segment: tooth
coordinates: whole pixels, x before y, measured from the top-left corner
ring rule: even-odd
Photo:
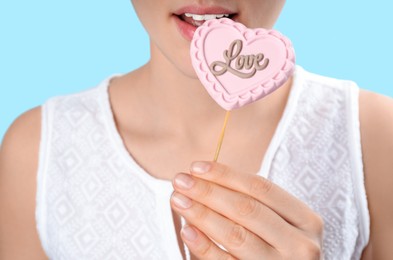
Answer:
[[[195,15],[195,14],[192,16],[194,20],[198,21],[202,21],[206,18],[205,17],[204,15]]]
[[[219,18],[219,16],[214,14],[208,14],[210,15],[205,15],[205,20],[209,20],[216,19],[216,17]]]
[[[193,26],[198,26],[198,27],[202,25],[203,25],[203,21],[198,21],[194,20],[193,24],[195,25]]]
[[[225,17],[229,17],[229,14],[210,14],[202,15],[189,13],[185,13],[183,14],[187,17],[193,17],[191,18],[195,21],[205,21],[215,19],[219,19]]]

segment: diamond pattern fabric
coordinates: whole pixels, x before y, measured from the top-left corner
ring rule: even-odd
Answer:
[[[44,104],[42,118],[42,135],[40,151],[40,163],[37,181],[37,200],[36,213],[37,227],[43,247],[50,259],[62,260],[81,259],[181,259],[169,203],[172,188],[170,182],[155,179],[143,170],[127,152],[116,129],[108,98],[109,78],[93,89],[77,94],[53,98]],[[354,83],[326,78],[311,74],[297,66],[293,85],[286,109],[267,152],[259,174],[270,179],[306,203],[323,217],[325,224],[323,248],[325,259],[359,259],[369,235],[369,218],[364,187],[360,144],[357,99],[358,88]]]

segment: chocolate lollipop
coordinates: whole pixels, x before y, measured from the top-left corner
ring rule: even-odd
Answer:
[[[190,52],[193,66],[198,77],[210,95],[227,113],[214,160],[216,162],[220,150],[230,110],[239,108],[262,98],[271,93],[283,85],[293,73],[295,65],[295,54],[290,40],[277,31],[262,29],[250,29],[239,23],[224,18],[220,19],[207,21],[197,29],[192,40]]]

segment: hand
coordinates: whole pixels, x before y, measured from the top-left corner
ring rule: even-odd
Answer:
[[[323,220],[305,204],[265,178],[255,175],[238,173],[223,165],[211,162],[195,162],[191,168],[191,175],[181,173],[176,176],[173,182],[175,190],[171,199],[172,208],[180,215],[184,217],[189,224],[182,228],[181,235],[183,240],[194,255],[201,259],[322,259],[322,242]],[[222,245],[226,250],[221,249],[217,244]]]

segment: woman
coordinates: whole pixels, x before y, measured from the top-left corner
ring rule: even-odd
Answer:
[[[233,258],[248,259],[342,259],[386,259],[392,255],[392,200],[393,164],[389,156],[393,151],[393,100],[358,89],[353,83],[320,77],[297,68],[294,77],[278,90],[264,99],[233,112],[220,158],[220,164],[208,162],[225,113],[207,94],[194,73],[189,56],[190,41],[197,26],[209,15],[226,16],[251,28],[272,28],[284,4],[285,0],[209,1],[167,0],[158,2],[151,0],[133,0],[133,5],[151,39],[151,59],[146,65],[128,74],[111,77],[94,89],[74,95],[52,99],[40,107],[27,112],[15,121],[8,131],[3,142],[0,159],[1,241],[0,255],[2,259],[42,259],[46,257],[57,259],[172,259],[187,258],[188,247],[192,258],[207,259]],[[180,216],[185,218],[188,224],[181,224]]]

